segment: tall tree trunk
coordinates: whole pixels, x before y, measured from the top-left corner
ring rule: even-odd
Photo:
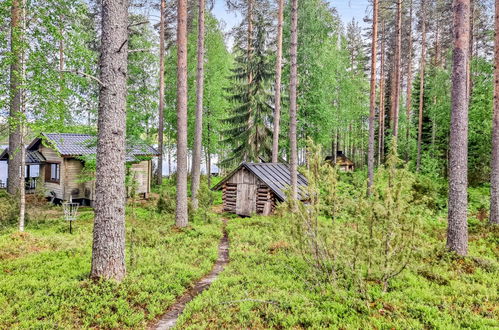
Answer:
[[[493,118],[492,141],[492,153],[491,176],[491,188],[490,211],[490,223],[499,224],[499,1],[496,0],[495,5],[495,60],[494,83],[494,107]]]
[[[402,7],[402,0],[397,0],[396,19],[396,41],[394,58],[392,70],[391,99],[391,115],[390,117],[393,137],[397,142],[398,136],[399,119],[400,97],[400,78],[401,56],[401,46],[402,40],[401,35]]]
[[[417,158],[416,171],[419,172],[421,163],[422,143],[423,116],[424,102],[424,85],[425,75],[426,53],[426,15],[425,0],[422,0],[422,39],[421,43],[420,76],[419,104],[418,121],[418,129],[417,152]]]
[[[377,45],[378,23],[378,0],[373,0],[373,12],[372,35],[371,64],[370,98],[369,130],[368,153],[368,182],[367,193],[369,197],[371,194],[371,190],[374,179],[374,156],[375,134],[375,123],[376,101],[376,75],[377,53]]]
[[[290,161],[291,191],[293,199],[297,199],[297,120],[297,59],[298,37],[297,29],[298,27],[298,0],[292,0],[291,5],[291,42],[290,57],[291,61],[290,84],[290,152]]]
[[[474,5],[475,0],[470,0],[470,14],[469,19],[470,23],[469,44],[469,59],[467,65],[468,65],[467,74],[467,90],[468,104],[470,99],[472,92],[473,87],[472,74],[472,63],[471,63],[473,55],[474,33],[474,19],[475,3]]]
[[[166,4],[166,0],[161,0],[160,11],[160,29],[159,58],[159,97],[158,120],[158,149],[159,153],[158,162],[158,166],[156,174],[156,183],[161,186],[163,177],[163,168],[164,146],[164,95],[165,91],[164,74],[165,40],[165,26]]]
[[[177,195],[176,218],[176,225],[179,227],[186,227],[188,223],[187,188],[187,174],[188,170],[187,151],[187,0],[178,0],[177,11],[177,46],[178,50],[177,67],[177,169],[176,173],[177,177]]]
[[[282,45],[283,23],[283,14],[284,0],[278,0],[278,12],[277,35],[277,52],[276,65],[275,88],[275,98],[274,121],[273,143],[272,150],[272,162],[278,162],[279,142],[280,127],[281,95],[281,85],[282,63]]]
[[[21,176],[20,172],[22,160],[22,114],[21,101],[22,89],[22,55],[23,51],[22,40],[22,15],[21,0],[13,0],[11,8],[11,52],[12,60],[10,66],[10,108],[9,141],[9,153],[8,182],[7,189],[10,194],[18,194],[20,185]]]
[[[252,62],[251,61],[253,50],[253,12],[254,0],[248,0],[247,17],[247,52],[248,74],[248,84],[251,84],[253,79],[252,72],[248,64]]]
[[[195,129],[194,146],[192,160],[192,175],[191,192],[193,209],[196,210],[198,207],[198,202],[197,195],[200,183],[200,175],[202,143],[202,135],[203,105],[204,83],[204,45],[205,23],[205,0],[199,0],[198,17],[198,33],[197,56],[197,63],[196,106]]]
[[[385,45],[384,41],[385,35],[385,23],[383,19],[382,23],[381,46],[380,74],[380,90],[379,95],[380,99],[379,104],[379,115],[378,146],[378,165],[380,165],[382,160],[384,156],[384,151],[385,119],[385,73],[384,69],[385,65]]]
[[[91,278],[95,279],[102,278],[120,281],[126,276],[125,257],[125,206],[126,200],[125,177],[125,160],[126,150],[125,146],[126,120],[127,71],[128,35],[127,31],[128,19],[128,0],[102,0],[102,22],[100,68],[100,79],[103,85],[100,89],[98,123],[98,142],[97,147],[95,217],[94,221],[93,240]]]
[[[408,24],[409,26],[408,58],[407,69],[407,78],[406,101],[406,161],[409,161],[410,155],[410,129],[411,125],[412,103],[413,71],[412,72],[413,52],[413,36],[412,32],[413,22],[413,0],[410,1],[409,20]]]
[[[469,57],[470,0],[454,0],[453,7],[454,17],[453,21],[454,27],[454,41],[452,79],[452,101],[449,156],[449,191],[448,214],[447,248],[461,255],[466,255],[468,246],[467,213],[467,191],[468,125],[467,69]]]

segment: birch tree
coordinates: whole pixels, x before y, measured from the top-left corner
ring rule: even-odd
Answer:
[[[291,187],[292,198],[297,200],[297,59],[298,37],[298,33],[297,29],[298,25],[298,0],[292,0],[291,5],[291,32],[290,55],[291,61],[290,84],[290,152],[290,165]]]
[[[160,28],[159,35],[160,39],[159,46],[159,94],[158,121],[158,149],[159,153],[158,162],[158,166],[156,176],[156,181],[158,185],[162,185],[163,172],[164,140],[164,112],[165,86],[164,75],[165,67],[164,63],[165,59],[165,26],[166,4],[166,0],[161,0],[160,9]]]
[[[193,208],[195,210],[198,206],[198,202],[197,195],[200,183],[200,173],[202,146],[203,120],[203,106],[204,84],[204,45],[205,23],[205,0],[199,0],[198,17],[198,30],[197,53],[197,63],[196,86],[196,104],[195,127],[195,131],[193,151],[192,162],[192,175],[191,192]]]
[[[281,86],[282,64],[282,44],[283,26],[283,22],[284,0],[278,0],[278,11],[277,34],[277,51],[276,58],[275,81],[275,96],[274,123],[273,139],[272,152],[272,162],[278,162],[279,143],[280,125],[281,99]]]

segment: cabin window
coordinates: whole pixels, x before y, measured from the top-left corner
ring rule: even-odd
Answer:
[[[46,181],[49,182],[59,183],[60,181],[60,164],[58,163],[47,163],[46,166],[47,166],[46,171]]]

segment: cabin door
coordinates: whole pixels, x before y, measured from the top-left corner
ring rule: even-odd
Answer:
[[[249,216],[256,212],[256,185],[243,183],[239,183],[237,186],[236,212],[236,214],[244,216]]]

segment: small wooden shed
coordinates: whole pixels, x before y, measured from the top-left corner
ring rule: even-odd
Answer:
[[[255,213],[265,215],[271,214],[275,209],[277,203],[285,201],[286,197],[285,191],[289,189],[290,181],[290,171],[289,166],[282,163],[248,163],[244,162],[213,188],[213,190],[223,190],[223,211],[237,214],[243,216],[249,216]],[[300,200],[304,199],[303,187],[307,186],[308,182],[304,176],[298,173],[298,190]]]
[[[355,168],[355,164],[342,152],[344,151],[337,151],[336,158],[336,162],[334,157],[330,156],[326,157],[326,161],[330,163],[331,165],[336,164],[337,167],[338,165],[339,170],[343,172],[353,172]]]

